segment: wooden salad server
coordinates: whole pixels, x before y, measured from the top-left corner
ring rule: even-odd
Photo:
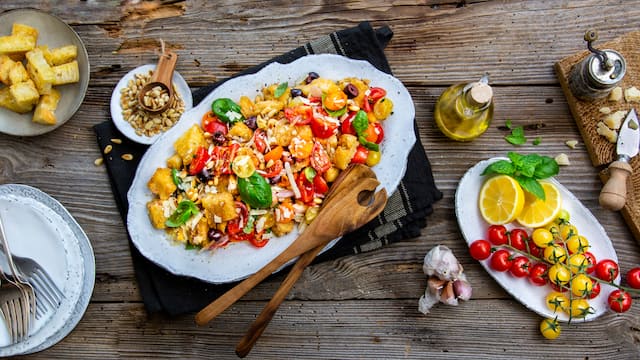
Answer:
[[[256,342],[262,334],[277,311],[280,305],[284,300],[305,269],[324,248],[324,244],[312,249],[301,255],[291,269],[289,273],[271,299],[265,306],[262,311],[254,321],[236,347],[236,354],[243,359],[251,350]],[[354,187],[362,178],[355,176],[345,176],[347,172],[343,172],[339,178],[333,183],[333,189],[338,188],[349,188]],[[375,175],[369,167],[364,167],[361,171],[363,175],[367,172],[366,176],[370,178],[375,178]],[[331,200],[338,192],[332,190],[325,199],[325,203]]]
[[[317,217],[294,242],[279,255],[257,272],[235,286],[196,314],[195,320],[198,325],[203,325],[207,324],[263,280],[291,260],[311,250],[324,246],[332,240],[344,234],[354,230],[370,221],[382,211],[387,202],[387,195],[385,189],[375,192],[376,187],[380,184],[372,170],[365,165],[355,164],[346,169],[341,176],[333,185]]]

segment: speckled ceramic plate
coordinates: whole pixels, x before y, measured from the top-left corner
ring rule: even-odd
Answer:
[[[51,131],[63,125],[76,113],[83,101],[89,84],[90,70],[88,55],[83,42],[73,29],[57,17],[36,9],[18,9],[5,12],[0,14],[0,36],[10,35],[13,23],[17,22],[36,28],[39,32],[37,45],[46,45],[52,48],[68,45],[76,45],[78,50],[77,58],[80,75],[80,82],[55,87],[62,94],[55,113],[58,120],[56,124],[50,126],[32,122],[33,112],[22,114],[15,113],[7,109],[0,107],[0,132],[12,135],[23,136],[29,136],[40,135]]]
[[[241,279],[255,273],[289,246],[298,237],[298,232],[294,231],[282,237],[273,239],[263,248],[257,248],[246,242],[236,242],[216,251],[188,251],[169,240],[165,232],[154,228],[149,220],[146,204],[153,197],[146,184],[158,167],[166,167],[166,160],[174,153],[173,144],[189,127],[200,122],[202,117],[209,109],[214,99],[224,97],[238,100],[243,94],[253,98],[265,85],[286,82],[290,84],[298,83],[305,78],[310,71],[315,71],[323,77],[334,80],[350,77],[369,79],[372,85],[387,89],[387,97],[394,102],[394,112],[383,123],[385,137],[381,145],[382,159],[373,169],[388,195],[394,192],[405,172],[408,155],[416,140],[413,127],[415,111],[410,94],[399,80],[378,70],[367,62],[334,55],[311,55],[299,59],[289,64],[272,63],[257,73],[232,79],[219,86],[196,107],[184,114],[179,123],[159,138],[145,154],[141,161],[128,195],[129,205],[127,224],[132,241],[144,256],[175,274],[190,276],[214,283],[223,283]]]
[[[16,344],[10,344],[8,333],[0,317],[0,356],[10,356],[41,351],[57,343],[73,330],[82,317],[88,305],[93,289],[95,278],[95,264],[93,252],[88,238],[75,220],[59,202],[36,188],[23,185],[9,184],[0,186],[0,211],[11,251],[16,255],[30,257],[38,262],[50,275],[65,296],[57,310],[50,310],[42,317],[36,321],[28,338]]]
[[[144,74],[151,70],[155,70],[156,65],[148,64],[136,68],[127,73],[117,84],[113,91],[110,103],[110,111],[113,122],[121,133],[131,140],[143,144],[151,144],[158,139],[162,133],[152,136],[137,135],[132,125],[125,120],[122,114],[122,106],[120,100],[120,91],[127,86],[129,80],[134,79],[136,74]],[[176,71],[174,71],[172,81],[177,93],[184,102],[185,112],[192,108],[192,95],[189,86],[183,77]]]
[[[456,205],[456,215],[460,229],[468,245],[479,239],[485,239],[487,230],[490,225],[482,218],[478,205],[478,196],[482,185],[486,177],[480,175],[488,165],[502,158],[493,158],[480,162],[468,170],[459,183],[456,193],[455,201]],[[611,259],[617,262],[617,255],[613,246],[604,229],[588,209],[566,188],[556,180],[552,178],[547,181],[551,182],[559,189],[562,200],[562,207],[570,213],[571,223],[577,227],[579,233],[589,240],[591,247],[590,251],[595,255],[596,259]],[[544,317],[553,318],[557,316],[559,321],[569,321],[568,315],[563,312],[554,313],[546,306],[545,297],[552,290],[550,286],[532,286],[526,278],[515,278],[507,272],[498,272],[490,268],[490,260],[479,261],[489,274],[510,294],[528,308]],[[572,318],[572,322],[590,321],[604,314],[608,309],[607,296],[614,289],[611,285],[602,284],[601,293],[595,298],[588,301],[594,312],[582,319]],[[514,223],[505,225],[509,230],[520,226]],[[526,229],[529,235],[533,229]],[[614,282],[619,283],[620,275]]]

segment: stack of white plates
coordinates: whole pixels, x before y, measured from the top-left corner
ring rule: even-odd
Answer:
[[[95,261],[93,251],[88,238],[79,225],[64,207],[57,201],[38,189],[24,185],[8,184],[0,186],[0,211],[11,251],[18,256],[29,257],[38,262],[50,275],[65,296],[56,310],[50,310],[33,324],[29,337],[22,342],[11,344],[4,321],[0,316],[0,356],[8,356],[38,352],[54,345],[70,333],[81,319],[87,307],[93,290],[95,278]]]

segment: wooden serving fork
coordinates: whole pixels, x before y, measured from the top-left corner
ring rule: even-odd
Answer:
[[[317,217],[293,243],[278,256],[257,272],[235,286],[196,314],[195,320],[198,325],[204,325],[212,320],[272,273],[291,260],[303,254],[308,253],[300,258],[301,266],[294,266],[296,274],[288,276],[272,301],[263,312],[267,314],[266,322],[262,322],[260,333],[264,330],[270,318],[304,269],[327,243],[334,239],[358,228],[370,221],[382,211],[387,202],[387,195],[385,189],[375,192],[376,188],[380,183],[376,178],[375,174],[368,166],[356,164],[346,169],[334,183]]]

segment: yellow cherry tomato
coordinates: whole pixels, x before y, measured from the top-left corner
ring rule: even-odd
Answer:
[[[552,222],[548,224],[543,227],[548,230],[549,230],[554,237],[559,237],[560,229],[559,224],[555,222]]]
[[[546,318],[541,321],[540,326],[540,331],[543,336],[547,339],[553,340],[559,337],[561,330],[559,323],[556,319]]]
[[[594,312],[590,305],[586,299],[579,298],[581,299],[572,299],[570,303],[569,312],[570,316],[574,318],[583,318]]]
[[[232,170],[238,177],[243,178],[248,178],[254,173],[256,169],[254,163],[252,159],[249,155],[240,155],[235,157],[232,163]]]
[[[573,236],[566,241],[566,246],[570,253],[574,254],[579,253],[583,253],[589,251],[590,247],[589,241],[582,235]]]
[[[570,282],[571,276],[571,272],[564,264],[560,263],[556,263],[549,268],[548,273],[548,277],[551,283],[555,284],[558,286],[563,286]]]
[[[370,167],[372,167],[380,162],[381,156],[380,152],[378,151],[369,150],[366,161],[366,165]]]
[[[393,102],[389,99],[385,97],[383,97],[375,103],[373,108],[373,112],[375,116],[378,120],[383,120],[387,118],[391,113],[393,109]]]
[[[554,312],[562,311],[566,311],[569,307],[569,300],[563,293],[554,291],[550,293],[546,296],[546,304],[548,308]]]
[[[587,268],[591,265],[585,255],[581,253],[577,253],[572,255],[568,258],[567,263],[572,273],[575,274],[582,272],[585,272]]]
[[[543,256],[548,262],[553,264],[565,261],[567,257],[567,253],[563,245],[553,244],[544,249]]]
[[[336,90],[328,93],[325,97],[323,101],[324,106],[329,110],[334,111],[339,110],[343,108],[347,105],[347,95],[341,90]]]
[[[537,246],[541,248],[545,248],[553,244],[554,238],[553,234],[548,230],[544,228],[538,228],[533,231],[531,236],[533,241]]]
[[[560,232],[560,236],[561,240],[566,242],[567,241],[574,237],[575,237],[579,236],[577,228],[573,225],[569,224],[562,224],[560,225],[559,226]]]
[[[587,275],[583,274],[578,274],[570,282],[572,294],[578,297],[588,297],[591,292],[593,287],[593,283]]]

